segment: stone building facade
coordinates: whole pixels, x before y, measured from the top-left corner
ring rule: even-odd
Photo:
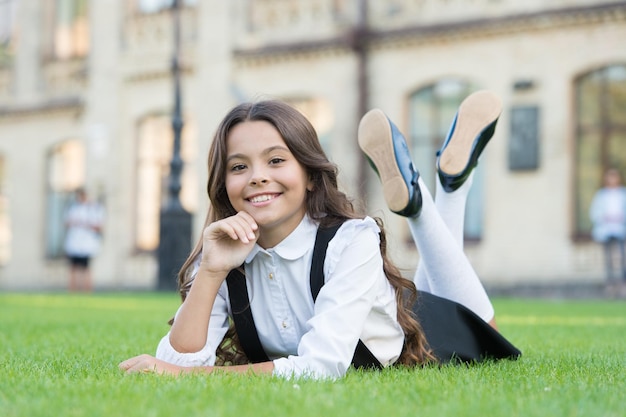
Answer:
[[[495,136],[481,159],[466,217],[466,253],[488,286],[528,283],[602,282],[604,273],[601,249],[589,238],[588,206],[605,168],[616,166],[626,174],[626,2],[605,0],[303,0],[180,0],[183,129],[181,153],[184,163],[181,203],[193,216],[193,240],[199,236],[208,202],[205,192],[207,150],[219,120],[237,102],[279,97],[294,104],[311,119],[330,158],[339,165],[341,187],[372,215],[381,216],[390,230],[392,256],[409,275],[419,259],[403,220],[384,208],[379,184],[358,150],[355,131],[362,113],[375,106],[384,110],[407,136],[416,163],[428,185],[433,186],[435,154],[463,97],[478,89],[490,89],[502,98],[504,107]],[[164,199],[173,141],[171,118],[173,99],[171,60],[174,52],[172,0],[11,0],[0,3],[0,289],[53,289],[67,286],[67,267],[62,255],[62,214],[75,188],[82,186],[103,203],[107,212],[102,251],[93,261],[94,284],[98,289],[147,289],[156,287],[159,210]]]

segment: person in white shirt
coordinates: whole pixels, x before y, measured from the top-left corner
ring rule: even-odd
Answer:
[[[64,219],[66,230],[64,245],[64,250],[70,264],[69,281],[69,291],[92,291],[92,281],[90,269],[90,260],[99,252],[104,215],[103,206],[97,202],[89,200],[86,191],[82,188],[75,190],[75,200],[66,211]]]
[[[590,218],[592,222],[592,238],[603,245],[605,256],[605,265],[608,284],[616,284],[626,280],[626,260],[625,251],[626,229],[626,188],[622,184],[621,173],[613,168],[606,171],[603,177],[603,187],[597,191],[593,198],[590,209]]]
[[[423,294],[414,304],[415,283],[403,277],[387,256],[385,234],[380,221],[357,213],[348,197],[337,188],[337,167],[328,160],[310,123],[301,113],[283,102],[271,100],[238,105],[228,113],[219,126],[209,152],[208,192],[211,204],[202,235],[179,274],[179,287],[183,301],[172,322],[171,330],[160,342],[155,356],[143,354],[124,361],[118,366],[126,372],[153,372],[173,374],[213,371],[267,373],[284,377],[334,378],[343,376],[351,366],[380,368],[395,365],[421,365],[445,359],[436,333],[446,333],[446,328],[415,317],[436,297]],[[479,324],[481,335],[492,332],[487,338],[502,338],[487,322],[493,323],[493,309],[467,259],[440,218],[426,190],[405,180],[404,187],[411,187],[413,213],[400,209],[402,215],[415,218],[418,230],[432,220],[444,229],[436,230],[427,224],[423,232],[431,234],[433,249],[450,244],[449,259],[427,271],[432,275],[451,274],[446,285],[432,285],[433,290],[449,288],[452,300],[459,295],[468,308],[458,305]],[[395,139],[388,122],[368,121],[366,115],[361,126],[383,143]],[[319,253],[325,255],[320,267],[323,283],[316,287],[313,283]],[[334,228],[326,247],[319,248],[320,232]],[[517,357],[520,353],[512,346],[502,357]],[[433,328],[433,339],[427,340],[425,330]],[[390,158],[397,163],[391,146],[391,153],[378,159]],[[470,308],[481,312],[479,318]]]

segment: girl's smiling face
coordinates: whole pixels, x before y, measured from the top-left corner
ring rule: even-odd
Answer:
[[[285,142],[273,125],[265,121],[247,121],[238,124],[231,130],[227,138],[226,181],[226,189],[230,202],[235,210],[248,212],[256,221],[260,229],[259,245],[265,248],[276,246],[296,228],[306,213],[305,199],[307,191],[312,185],[304,168],[290,151]]]

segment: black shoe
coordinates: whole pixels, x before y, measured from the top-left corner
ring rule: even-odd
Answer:
[[[500,99],[490,91],[478,91],[467,97],[461,104],[454,119],[447,137],[441,149],[437,154],[437,169],[440,181],[443,187],[447,192],[451,192],[459,188],[465,181],[477,164],[479,156],[495,132],[496,123],[502,110],[502,105]]]
[[[373,109],[364,115],[360,122],[358,130],[358,144],[367,157],[370,164],[378,175],[382,183],[384,198],[390,210],[395,213],[407,217],[419,216],[422,205],[422,196],[417,182],[419,175],[412,162],[407,144],[403,135],[381,110]]]

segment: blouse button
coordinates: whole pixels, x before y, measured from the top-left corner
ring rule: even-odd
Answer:
[[[269,279],[272,280],[273,280],[274,276],[274,274],[272,273],[269,274]]]
[[[287,323],[284,319],[282,322],[282,326],[283,328],[287,328]]]

